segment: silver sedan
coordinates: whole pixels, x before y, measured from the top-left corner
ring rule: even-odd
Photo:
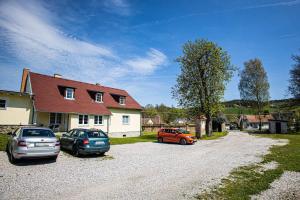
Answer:
[[[21,127],[16,130],[12,133],[10,133],[11,136],[8,142],[7,147],[7,153],[8,151],[10,162],[15,163],[18,159],[25,158],[39,158],[48,157],[53,158],[55,161],[60,151],[60,141],[56,138],[54,133],[50,129],[41,127]]]

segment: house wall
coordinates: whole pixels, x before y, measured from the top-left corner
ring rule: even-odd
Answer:
[[[22,96],[14,94],[9,94],[1,93],[0,95],[0,99],[2,99],[6,100],[6,108],[4,109],[0,109],[0,125],[27,125],[31,124],[32,114],[32,103],[30,97],[31,96]]]
[[[69,120],[68,129],[81,128],[86,128],[90,129],[91,128],[100,129],[105,132],[107,133],[108,131],[108,125],[107,127],[109,116],[102,116],[103,118],[103,123],[102,125],[94,124],[94,115],[89,115],[89,117],[88,124],[82,125],[83,124],[79,124],[79,115],[77,114],[69,114]]]
[[[261,123],[257,122],[259,123],[249,123],[247,124],[249,125],[244,128],[251,130],[255,130],[253,129],[258,130],[259,128],[259,124]],[[269,128],[269,123],[267,123],[263,122],[262,125],[262,130],[268,130]]]
[[[270,128],[270,133],[277,133],[276,129],[276,125],[277,121],[271,121],[269,122]],[[287,131],[288,126],[287,128],[287,122],[280,122],[281,124],[281,133],[287,133],[288,129]]]
[[[114,109],[113,109],[110,109],[110,110],[112,114],[110,117],[109,124],[110,124],[109,129],[109,135],[112,137],[123,137],[123,135],[127,135],[125,136],[128,137],[139,136],[141,133],[141,112],[137,110]],[[130,116],[129,117],[129,124],[124,125],[122,119],[124,115]]]
[[[42,126],[47,127],[49,126],[49,113],[47,112],[36,112],[36,123],[38,126]]]

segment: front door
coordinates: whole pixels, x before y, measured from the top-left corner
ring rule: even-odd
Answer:
[[[280,122],[276,122],[276,133],[281,133],[281,123]]]

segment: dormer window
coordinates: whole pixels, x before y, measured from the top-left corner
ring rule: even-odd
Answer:
[[[72,88],[66,88],[65,93],[65,99],[75,100],[74,99],[74,89]]]
[[[125,105],[125,97],[124,96],[120,96],[119,101],[120,106],[121,105]]]
[[[96,93],[95,96],[95,102],[100,103],[104,102],[103,101],[103,94],[101,93]]]

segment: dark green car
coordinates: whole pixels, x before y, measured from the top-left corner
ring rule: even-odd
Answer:
[[[100,130],[80,129],[73,129],[68,132],[62,135],[60,139],[61,148],[64,149],[72,151],[73,155],[76,156],[90,154],[99,154],[104,155],[110,148],[110,144],[109,137],[104,132]]]

